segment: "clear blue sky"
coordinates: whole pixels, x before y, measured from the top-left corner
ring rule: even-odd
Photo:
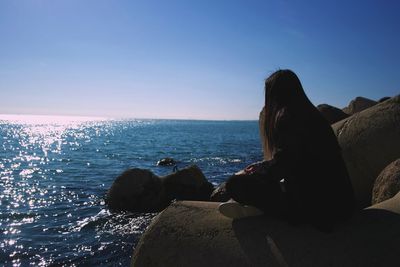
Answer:
[[[400,1],[377,1],[302,1],[276,0],[272,1],[200,0],[137,1],[99,0],[0,0],[0,113],[101,116],[148,118],[241,119],[256,119],[263,104],[263,83],[267,75],[279,68],[290,68],[298,74],[309,97],[314,104],[327,103],[343,108],[353,97],[362,96],[374,99],[400,94]]]

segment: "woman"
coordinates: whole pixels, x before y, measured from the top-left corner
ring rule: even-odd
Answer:
[[[241,214],[257,214],[257,210],[250,206],[256,207],[265,213],[285,219],[294,224],[303,223],[309,223],[322,230],[331,231],[334,225],[347,219],[352,215],[354,208],[354,196],[352,186],[341,153],[336,137],[330,125],[308,99],[296,74],[289,70],[278,70],[265,81],[265,119],[266,159],[269,154],[272,159],[251,165],[242,172],[229,178],[226,185],[227,191],[234,200],[244,205],[251,205]],[[220,205],[220,212],[234,218],[241,207],[234,203]]]

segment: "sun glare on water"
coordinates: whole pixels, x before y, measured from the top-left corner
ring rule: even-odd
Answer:
[[[25,160],[33,159],[37,158],[38,153],[33,151],[39,148],[42,152],[41,160],[46,162],[49,152],[60,153],[62,144],[66,143],[65,135],[68,131],[73,138],[85,137],[85,135],[82,131],[84,125],[88,123],[94,123],[104,121],[104,118],[92,117],[53,116],[37,115],[9,115],[2,114],[0,117],[0,129],[3,129],[4,133],[3,140],[3,147],[4,151],[13,151],[16,149],[20,149],[18,155],[14,160],[18,160],[25,157]],[[18,148],[11,144],[8,144],[10,140],[18,140],[19,144]],[[1,127],[3,124],[4,128]]]
[[[106,120],[106,118],[96,117],[71,116],[62,116],[40,115],[24,115],[4,114],[0,114],[0,124],[3,120],[3,122],[19,124],[54,124],[61,125],[79,123],[91,121],[101,121]]]

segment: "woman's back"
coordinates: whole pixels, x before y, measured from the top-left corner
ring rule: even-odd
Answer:
[[[303,221],[308,221],[316,225],[320,224],[324,225],[333,224],[347,218],[352,214],[354,207],[354,196],[352,187],[337,139],[331,127],[320,114],[311,109],[307,115],[303,112],[292,112],[288,110],[282,110],[280,115],[278,116],[274,133],[276,142],[275,157],[281,169],[277,171],[287,176],[285,179],[291,215],[294,220]]]
[[[265,111],[264,124],[266,143],[272,158],[264,164],[265,170],[260,174],[255,173],[252,177],[232,177],[228,180],[227,187],[234,199],[245,204],[253,205],[267,212],[271,212],[287,218],[290,222],[309,223],[319,228],[329,230],[333,225],[350,217],[354,208],[354,196],[352,187],[337,139],[330,125],[308,99],[297,76],[291,70],[279,70],[270,76],[265,82]]]

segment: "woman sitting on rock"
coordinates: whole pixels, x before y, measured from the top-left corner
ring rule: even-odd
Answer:
[[[263,213],[284,219],[294,224],[308,223],[324,231],[331,231],[334,225],[350,218],[354,210],[354,196],[352,187],[337,139],[330,125],[308,99],[296,74],[289,70],[279,70],[272,74],[265,82],[265,111],[263,116],[265,133],[265,161],[250,165],[244,170],[229,178],[226,185],[227,191],[236,202],[221,203],[220,212],[229,217],[236,218]]]

